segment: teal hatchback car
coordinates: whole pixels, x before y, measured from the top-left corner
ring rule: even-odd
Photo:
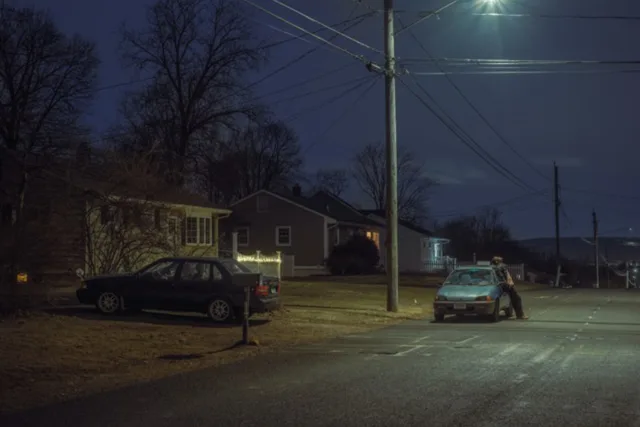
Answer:
[[[505,293],[496,273],[492,266],[484,266],[474,265],[456,268],[446,279],[437,292],[433,305],[435,322],[443,321],[446,315],[453,314],[460,316],[469,315],[485,316],[492,321],[499,321],[501,312],[504,312],[507,317],[512,317],[513,311],[509,295]]]

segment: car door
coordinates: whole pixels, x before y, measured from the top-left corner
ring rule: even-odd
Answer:
[[[173,289],[176,277],[180,269],[181,262],[176,260],[163,260],[154,264],[140,273],[136,282],[135,288],[135,299],[138,301],[141,308],[152,309],[160,309],[165,310],[170,309],[172,296],[174,292]]]
[[[172,301],[175,310],[186,311],[201,311],[205,308],[209,297],[213,294],[214,282],[213,265],[211,262],[196,260],[198,261],[185,261],[183,264],[175,284],[172,289],[173,294]]]

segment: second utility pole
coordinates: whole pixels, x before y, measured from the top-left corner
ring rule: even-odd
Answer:
[[[556,267],[557,271],[556,280],[556,286],[559,286],[560,281],[561,267],[560,242],[559,210],[560,208],[559,190],[558,169],[557,165],[554,161],[554,202],[555,224],[555,231],[556,253]]]
[[[387,219],[386,223],[387,229],[386,247],[387,253],[386,266],[388,278],[387,311],[398,312],[399,295],[398,252],[398,213],[397,180],[397,148],[396,115],[395,58],[395,45],[394,22],[393,0],[384,0],[385,55],[386,57],[385,68],[386,126],[386,170],[387,192],[386,199]]]
[[[593,227],[594,249],[595,265],[596,275],[596,279],[595,288],[598,289],[599,287],[599,253],[598,230],[598,224],[597,215],[594,209],[592,213],[593,221]]]

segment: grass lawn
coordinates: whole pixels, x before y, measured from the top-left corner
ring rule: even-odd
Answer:
[[[216,326],[201,316],[178,315],[158,312],[110,317],[100,315],[91,308],[64,307],[0,321],[0,412],[7,412],[47,404],[143,381],[151,380],[182,372],[233,362],[258,353],[297,343],[317,341],[345,334],[362,332],[412,318],[430,315],[435,288],[424,287],[423,278],[413,279],[403,278],[400,293],[401,313],[386,313],[385,308],[386,290],[381,277],[365,277],[356,279],[315,278],[303,281],[285,282],[282,287],[284,310],[252,319],[251,337],[259,342],[258,346],[232,347],[241,337],[241,328],[234,325]]]

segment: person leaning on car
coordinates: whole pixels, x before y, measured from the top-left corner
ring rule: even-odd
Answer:
[[[515,287],[515,284],[509,272],[507,267],[504,263],[502,257],[496,256],[491,260],[491,264],[496,268],[496,272],[500,280],[503,284],[503,290],[509,294],[512,305],[518,319],[528,319],[524,312],[521,298]]]

